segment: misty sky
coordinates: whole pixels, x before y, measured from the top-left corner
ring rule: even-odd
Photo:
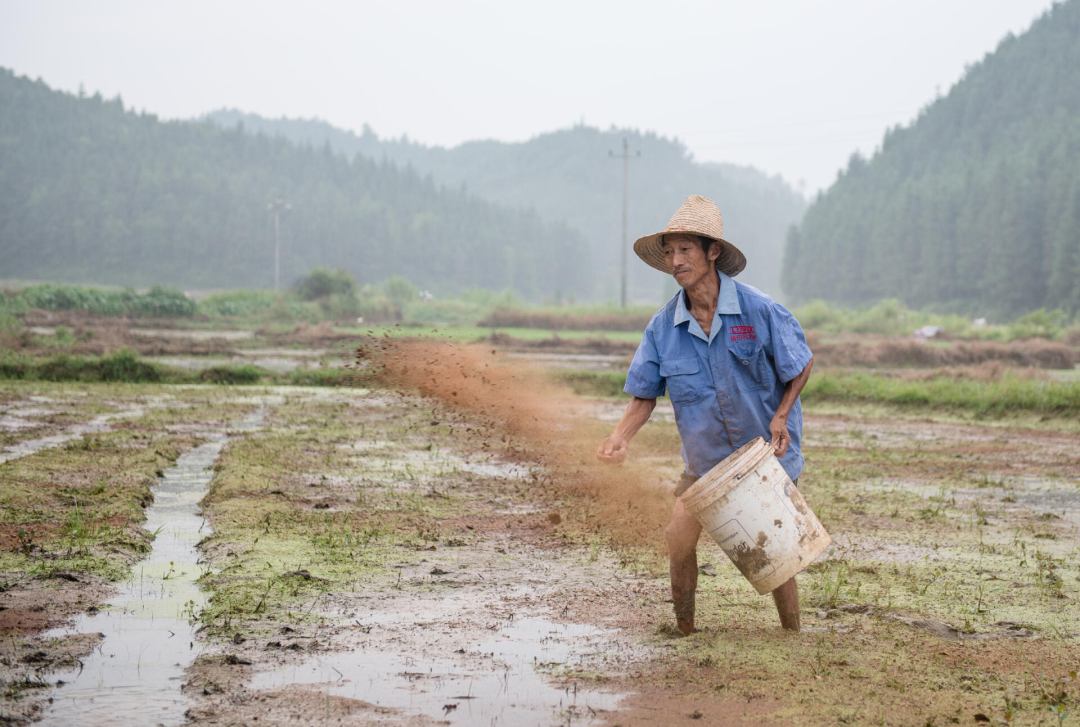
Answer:
[[[526,2],[495,1],[343,3],[223,2],[0,1],[0,65],[69,91],[84,87],[169,118],[190,117],[225,106],[272,116],[315,116],[357,131],[367,122],[381,137],[402,135],[428,144],[451,145],[477,138],[519,140],[581,121],[598,126],[629,126],[681,138],[699,159],[749,164],[806,184],[808,193],[829,184],[855,148],[871,152],[889,126],[910,121],[939,88],[943,94],[962,75],[965,64],[980,60],[1008,32],[1020,33],[1051,4],[1046,0],[864,0],[744,2]]]

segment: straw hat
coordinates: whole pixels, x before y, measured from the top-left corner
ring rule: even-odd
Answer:
[[[634,251],[643,261],[652,267],[666,273],[671,273],[661,248],[664,234],[685,233],[706,237],[722,243],[722,251],[716,262],[716,268],[728,276],[735,276],[746,267],[746,258],[738,248],[722,238],[723,221],[722,216],[714,202],[702,196],[691,194],[671,219],[664,231],[639,238],[634,244]]]

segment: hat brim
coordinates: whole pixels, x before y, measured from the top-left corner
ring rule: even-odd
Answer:
[[[720,255],[717,259],[715,265],[719,271],[730,277],[734,277],[746,267],[746,259],[744,254],[734,245],[728,241],[699,233],[679,231],[667,231],[641,237],[633,244],[634,252],[648,265],[664,273],[671,274],[672,272],[665,259],[661,246],[665,234],[692,234],[710,239],[721,243],[723,248]]]

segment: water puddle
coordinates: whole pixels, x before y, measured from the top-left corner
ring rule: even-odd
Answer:
[[[130,409],[99,416],[88,422],[72,426],[62,433],[16,443],[0,451],[0,464],[16,459],[33,454],[44,449],[56,446],[81,437],[87,434],[99,432],[107,428],[112,421],[117,419],[138,417],[144,413],[144,408],[137,407]]]
[[[129,333],[134,336],[180,338],[198,341],[205,341],[214,339],[233,340],[242,340],[253,339],[255,334],[254,330],[209,330],[187,329],[134,329],[129,329]]]
[[[593,354],[587,354],[520,352],[511,352],[507,355],[512,359],[516,359],[544,367],[578,369],[607,372],[614,371],[625,371],[629,364],[631,356],[625,355]]]
[[[201,573],[196,545],[208,532],[203,518],[195,513],[213,473],[213,465],[230,436],[224,431],[201,432],[210,441],[180,456],[175,466],[166,471],[154,490],[155,502],[146,512],[146,530],[157,533],[150,556],[134,569],[131,580],[119,586],[121,593],[100,613],[80,616],[72,626],[51,631],[46,636],[101,632],[105,638],[97,650],[87,658],[81,670],[55,675],[65,684],[59,687],[42,723],[48,725],[106,725],[116,727],[153,724],[178,725],[185,721],[184,712],[189,706],[180,692],[184,669],[199,655],[190,615],[203,606],[204,598],[195,582]],[[231,430],[250,430],[258,427],[265,413],[260,409]]]
[[[312,369],[321,367],[320,360],[307,356],[256,356],[246,350],[228,358],[201,356],[150,356],[145,359],[162,365],[196,371],[201,371],[212,367],[226,365],[242,365],[249,364],[276,373],[287,373],[297,369]],[[330,359],[324,362],[327,368],[340,368],[352,362],[346,358]]]
[[[291,684],[316,684],[323,693],[426,716],[450,725],[476,725],[523,726],[593,723],[601,712],[615,710],[624,695],[585,689],[572,679],[561,685],[550,683],[544,671],[557,678],[560,672],[610,648],[614,632],[576,624],[559,624],[539,618],[517,620],[499,630],[493,638],[446,658],[420,660],[401,655],[374,651],[333,653],[317,657],[299,666],[286,667],[256,675],[251,686],[256,689],[278,689]]]

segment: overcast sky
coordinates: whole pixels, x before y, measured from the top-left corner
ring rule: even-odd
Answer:
[[[615,123],[682,139],[698,159],[753,165],[805,185],[808,193],[829,184],[855,148],[871,153],[888,126],[909,122],[938,89],[943,93],[962,76],[965,65],[981,59],[1008,32],[1020,33],[1051,4],[1046,0],[830,0],[611,2],[556,1],[354,2],[147,2],[0,0],[0,65],[69,91],[84,87],[168,118],[190,117],[225,106],[270,116],[314,116],[357,131],[367,122],[379,134],[446,146],[481,137],[517,141],[581,121],[605,128]]]

